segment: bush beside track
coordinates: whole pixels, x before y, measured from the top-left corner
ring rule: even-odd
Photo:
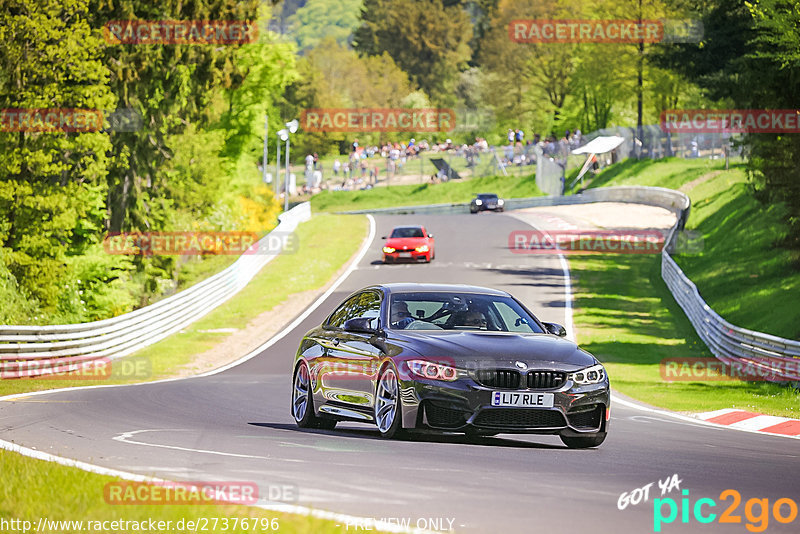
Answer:
[[[697,412],[733,407],[767,414],[790,417],[800,417],[800,397],[794,389],[763,382],[663,382],[658,365],[663,358],[712,357],[660,277],[660,256],[616,255],[611,256],[568,257],[575,284],[575,323],[579,343],[606,363],[615,389],[645,402],[674,410]],[[779,207],[764,207],[749,195],[743,168],[739,164],[725,172],[721,161],[697,160],[634,161],[630,160],[604,170],[590,185],[650,185],[682,189],[693,200],[687,228],[701,232],[705,240],[703,253],[695,255],[675,255],[675,259],[694,282],[709,305],[729,321],[740,326],[792,338],[798,338],[796,303],[800,294],[800,273],[793,269],[791,252],[773,246],[785,231],[779,216]]]

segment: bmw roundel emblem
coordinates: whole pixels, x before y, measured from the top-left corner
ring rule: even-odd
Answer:
[[[523,362],[519,361],[516,361],[515,364],[518,368],[523,370],[527,369],[527,364]]]

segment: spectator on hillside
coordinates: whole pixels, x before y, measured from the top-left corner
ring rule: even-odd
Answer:
[[[581,146],[582,142],[582,134],[580,129],[576,129],[573,138],[573,147],[577,148]]]
[[[337,178],[340,170],[341,168],[341,163],[338,158],[333,162],[333,167],[334,177]]]

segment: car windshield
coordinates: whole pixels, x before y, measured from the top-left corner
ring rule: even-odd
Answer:
[[[437,292],[407,292],[392,294],[389,325],[392,329],[437,331],[444,330],[478,330],[504,332],[544,333],[539,324],[521,305],[509,296],[463,293]]]
[[[482,194],[478,195],[478,198],[482,200],[495,200],[498,198],[497,195],[491,194]]]
[[[417,227],[402,227],[400,228],[395,228],[392,232],[390,236],[392,238],[421,238],[425,236],[421,228]]]

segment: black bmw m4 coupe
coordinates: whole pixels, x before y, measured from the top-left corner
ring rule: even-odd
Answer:
[[[387,284],[367,287],[348,296],[321,324],[304,335],[293,364],[291,412],[299,427],[333,429],[338,421],[355,421],[375,424],[383,437],[391,438],[413,429],[462,432],[470,436],[487,436],[502,433],[557,434],[568,447],[581,448],[599,446],[608,432],[610,397],[608,376],[598,360],[566,338],[563,326],[542,322],[513,297],[504,291],[463,285],[416,284]]]

